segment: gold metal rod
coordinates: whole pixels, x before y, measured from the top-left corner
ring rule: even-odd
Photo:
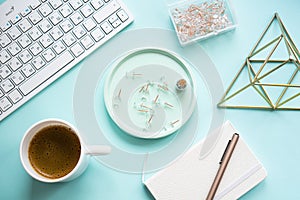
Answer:
[[[250,58],[254,56],[265,49],[269,46],[274,43],[280,39],[281,35],[279,36],[270,42],[265,45],[261,48],[254,52],[252,54]]]
[[[275,18],[275,14],[269,23],[266,28],[261,35],[259,39],[256,43],[248,56],[249,57],[253,56],[252,55],[252,54],[260,43],[266,33],[271,25]]]
[[[300,92],[298,93],[295,95],[294,95],[291,97],[280,103],[278,106],[279,107],[290,101],[295,98],[299,96],[300,94]]]
[[[280,28],[282,33],[284,37],[285,39],[286,37],[285,34],[286,36],[286,31],[283,29],[282,22],[278,14],[279,13],[275,13],[275,16],[278,22],[279,26],[279,28]],[[286,38],[285,40],[284,41],[287,49],[288,51],[289,57],[291,57],[291,51],[289,47],[288,46]]]
[[[249,59],[246,59],[247,65],[248,70],[249,82],[252,82],[252,79],[250,71],[251,63],[250,64]]]
[[[275,107],[269,97],[264,96],[261,92],[262,91],[260,91],[253,85],[254,88],[266,102],[273,108]]]
[[[222,108],[237,109],[253,109],[268,110],[275,110],[270,107],[262,106],[245,106],[229,105],[218,105],[218,107]],[[275,109],[278,110],[295,110],[299,111],[300,109],[300,108],[294,107],[279,107]]]
[[[286,34],[288,38],[291,42],[293,47],[295,48],[293,49],[297,51],[295,52],[299,55],[300,54],[299,51],[296,46],[295,43],[291,37],[285,26],[282,21],[278,14],[279,13],[275,13],[275,15],[277,19],[280,23],[279,24],[282,28]]]
[[[234,78],[225,92],[221,99],[221,101],[223,101],[232,88],[232,87],[241,73],[244,68],[245,66],[246,68],[246,61],[245,61],[242,66],[238,72],[235,76]]]
[[[292,48],[290,43],[287,41],[288,46],[291,48],[293,54],[297,61],[298,62],[300,62],[299,59],[299,55],[295,55],[297,54],[293,48]]]
[[[282,39],[282,35],[281,34],[280,38],[276,44],[275,47],[273,47],[272,51],[270,53],[267,57],[265,61],[261,67],[260,68],[256,75],[255,74],[254,80],[256,80],[259,75],[267,63],[269,59],[272,55],[278,46]]]
[[[296,66],[296,67],[300,72],[300,63],[293,61],[293,62]]]
[[[222,103],[229,100],[230,99],[244,90],[253,85],[252,81],[251,83],[250,83],[237,91],[228,97],[223,99],[223,100],[219,102]]]
[[[296,84],[298,85],[290,84],[284,84],[270,83],[255,83],[255,85],[269,86],[278,87],[285,87],[289,88],[287,87],[296,88],[300,88],[300,85]]]
[[[296,107],[279,107],[276,109],[281,110],[295,110],[299,111],[300,109],[300,108]]]
[[[276,67],[262,75],[262,76],[256,79],[256,81],[260,80],[264,78],[270,74],[277,70],[290,61],[287,60],[286,62],[282,63]]]
[[[267,101],[271,107],[275,107],[274,106],[268,94],[265,89],[261,86],[261,88],[266,96],[267,100]],[[253,68],[251,64],[250,66],[251,70],[254,76],[255,73]],[[257,82],[260,82],[260,80],[257,80]]]
[[[277,108],[281,100],[286,92],[288,88],[289,87],[285,87],[281,94],[278,98],[276,104],[276,106]],[[291,77],[288,82],[289,85],[293,80],[298,71],[297,69],[296,69]]]
[[[253,106],[249,105],[251,106],[245,105],[218,105],[218,107],[224,108],[239,109],[249,109],[249,108],[254,109],[258,109],[271,110],[275,110],[271,107],[263,106]]]
[[[251,59],[250,57],[249,61],[252,62],[263,62],[266,60],[262,59],[261,60],[259,59]],[[279,62],[284,62],[287,60],[281,60],[277,59],[279,60],[268,60],[268,62],[276,62],[274,63]]]

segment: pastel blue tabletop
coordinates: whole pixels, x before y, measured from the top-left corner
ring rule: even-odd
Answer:
[[[67,183],[51,184],[46,184],[33,180],[23,169],[19,156],[19,145],[24,133],[33,123],[46,118],[60,118],[75,124],[73,113],[73,93],[76,80],[82,64],[79,64],[60,78],[0,123],[0,199],[20,199],[24,200],[29,199],[35,200],[40,199],[74,199],[135,200],[149,200],[153,198],[141,182],[141,174],[125,173],[114,170],[92,159],[85,173],[75,180]],[[242,134],[243,138],[267,170],[268,175],[265,180],[242,197],[243,200],[258,199],[300,199],[299,185],[300,173],[299,167],[300,159],[299,141],[300,143],[299,124],[300,111],[275,111],[227,109],[226,116]],[[296,45],[300,46],[300,28],[299,24],[300,14],[299,10],[300,0],[267,0],[263,1],[255,0],[250,1],[244,0],[232,0],[231,3],[234,9],[238,25],[234,31],[228,32],[198,43],[214,63],[219,73],[225,88],[227,88],[257,40],[274,14],[278,12]],[[125,31],[141,28],[154,28],[173,29],[167,10],[166,1],[160,0],[123,0],[134,16],[135,20]]]

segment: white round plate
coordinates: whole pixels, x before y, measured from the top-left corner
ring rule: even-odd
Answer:
[[[178,130],[190,117],[193,112],[196,103],[196,99],[193,80],[190,72],[188,63],[179,56],[172,52],[167,50],[156,48],[143,48],[130,51],[113,62],[110,67],[110,71],[105,81],[104,94],[105,105],[110,116],[115,123],[125,132],[133,136],[141,138],[159,138],[167,136]],[[186,80],[186,87],[183,89],[177,88],[176,83],[180,80]]]

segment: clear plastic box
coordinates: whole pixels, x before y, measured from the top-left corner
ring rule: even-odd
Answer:
[[[178,37],[180,44],[184,46],[193,42],[205,39],[219,34],[228,31],[233,30],[237,25],[236,20],[234,16],[233,10],[231,8],[229,0],[198,0],[172,1],[167,1],[170,16]]]

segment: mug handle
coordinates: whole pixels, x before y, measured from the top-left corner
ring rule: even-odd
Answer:
[[[95,156],[102,155],[106,155],[110,153],[111,151],[111,147],[106,145],[88,145],[87,147],[86,145],[85,154],[88,155]]]

